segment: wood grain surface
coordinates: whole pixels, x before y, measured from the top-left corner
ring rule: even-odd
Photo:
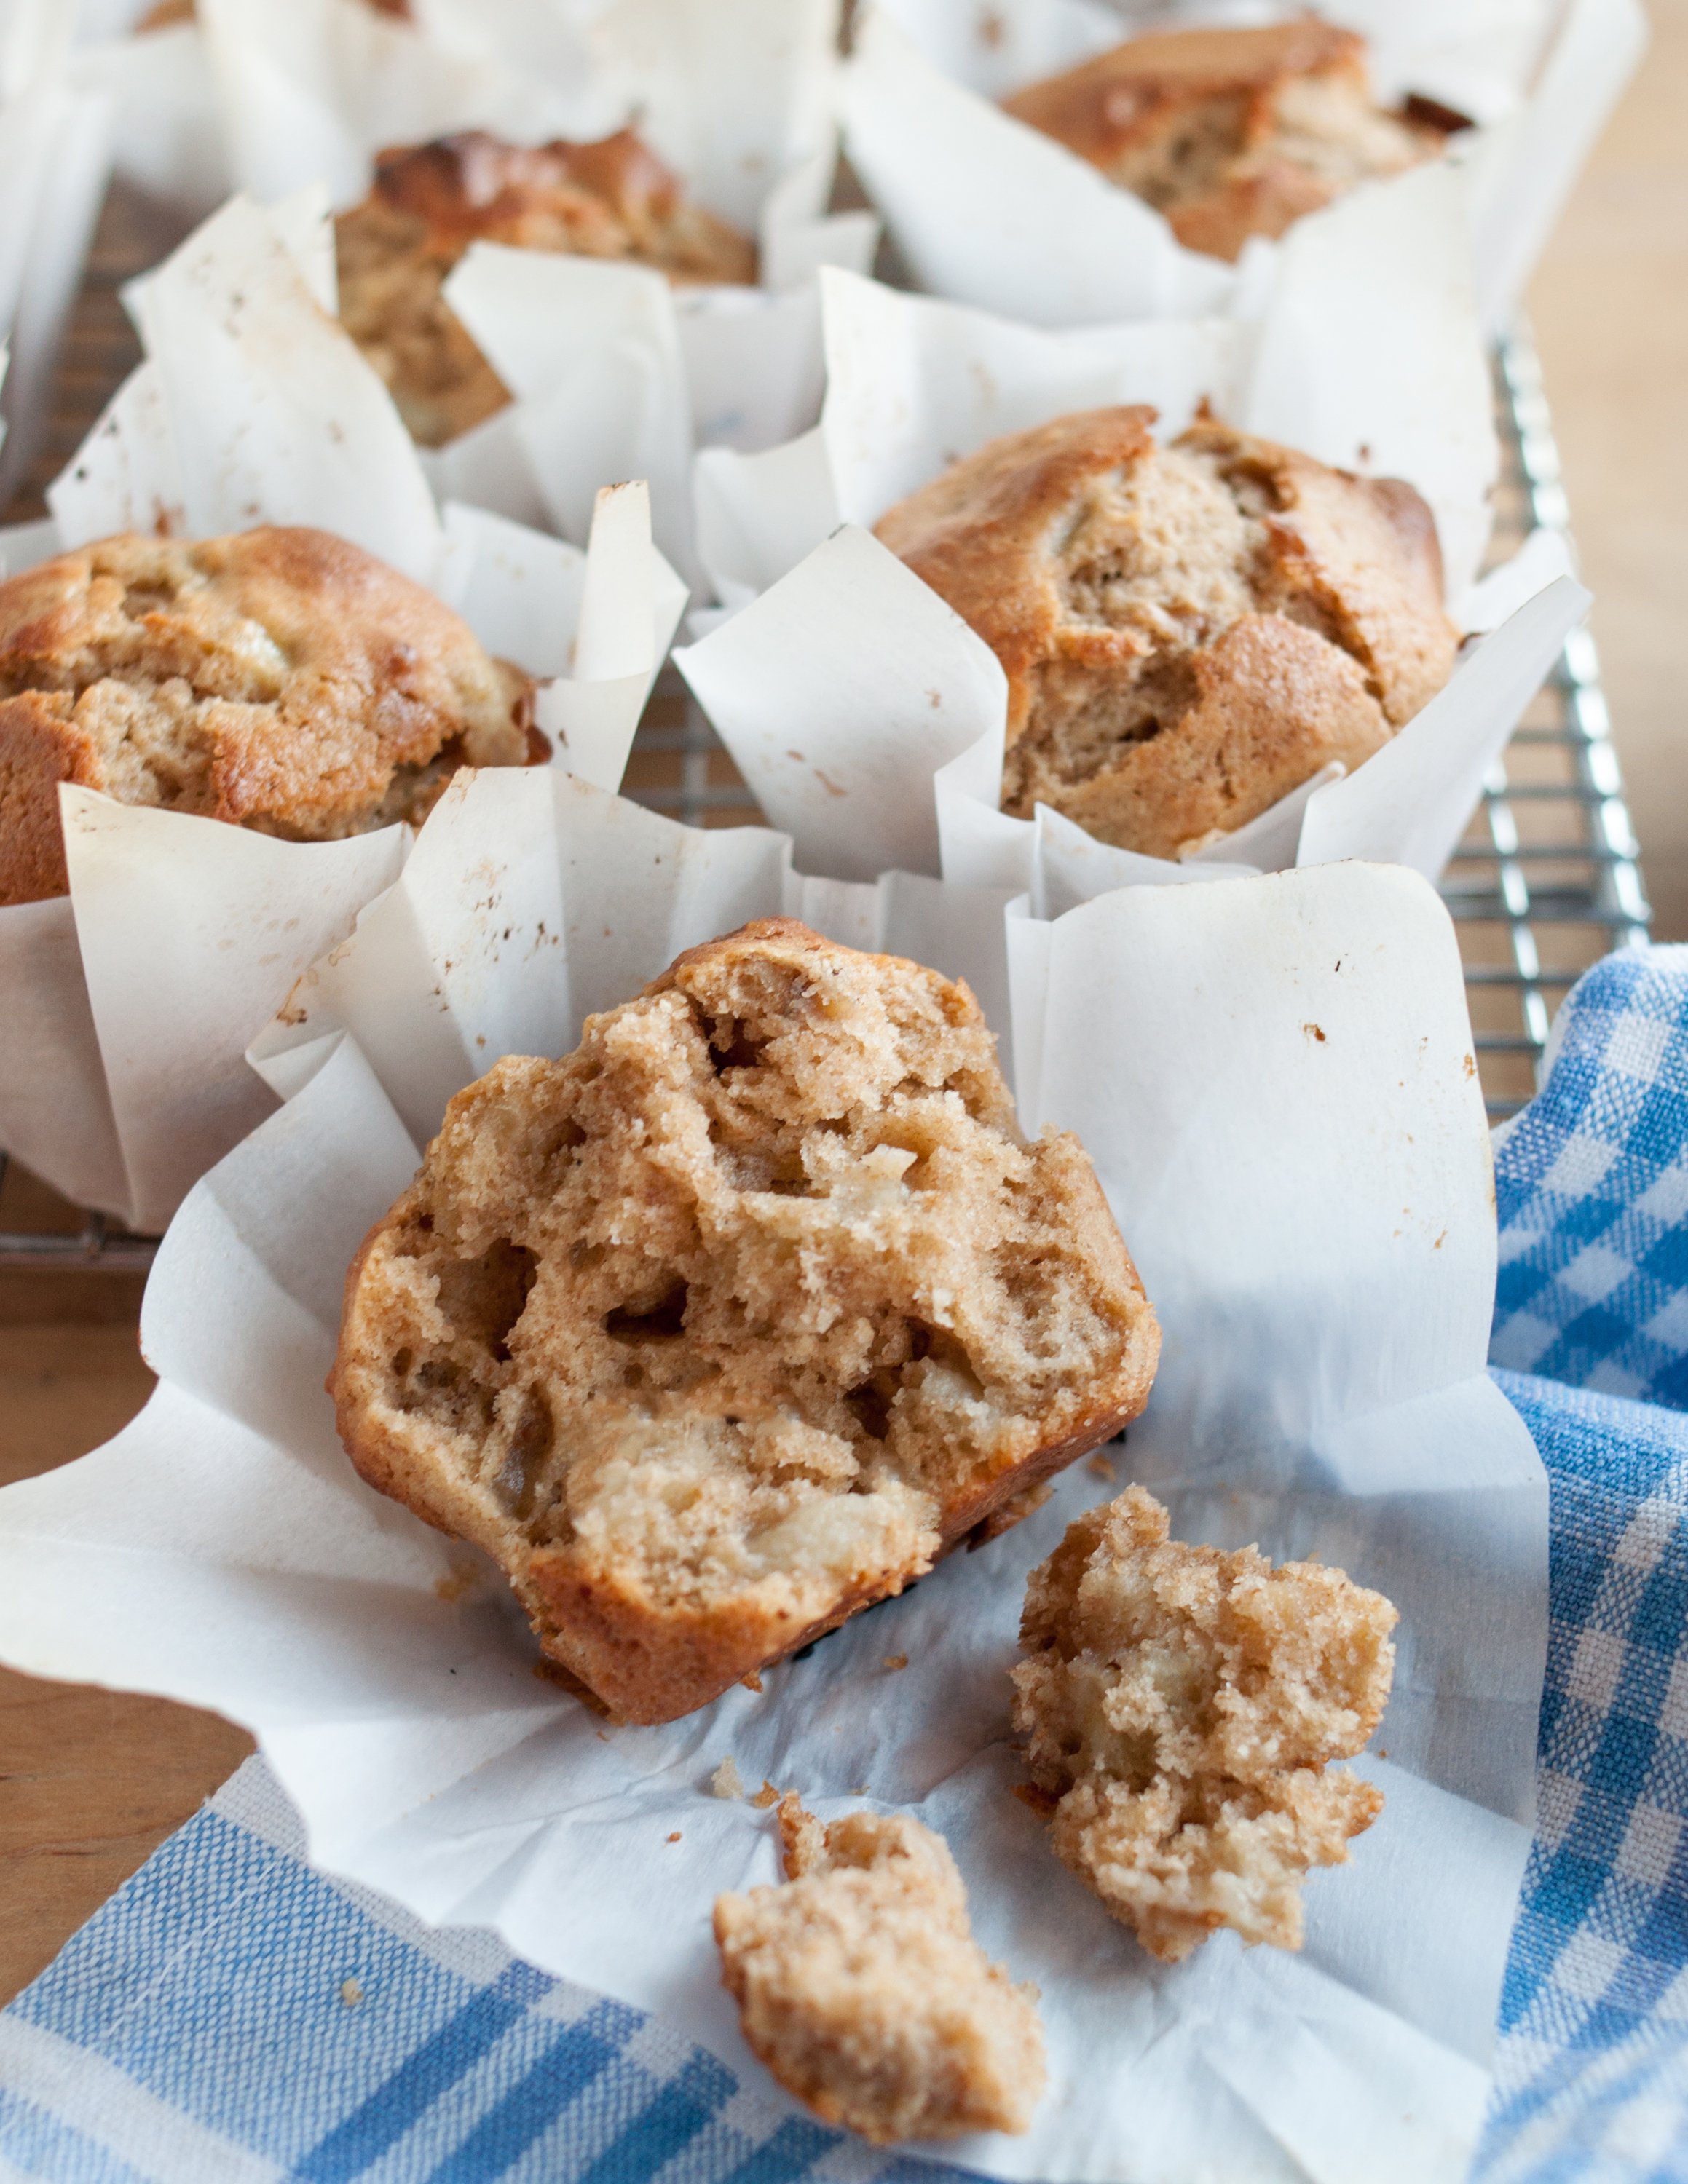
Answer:
[[[1581,183],[1535,283],[1531,300],[1585,575],[1597,594],[1595,622],[1661,939],[1688,939],[1688,725],[1684,719],[1684,656],[1688,638],[1688,432],[1684,431],[1688,341],[1688,0],[1652,0],[1654,48]],[[244,1734],[213,1717],[159,1701],[50,1684],[0,1670],[0,2001],[10,1997],[251,1748]],[[141,1407],[151,1383],[135,1343],[139,1284],[129,1277],[0,1274],[0,1482],[43,1472],[100,1444]],[[129,337],[112,296],[106,302],[115,357]]]
[[[245,1734],[215,1717],[157,1700],[48,1682],[0,1669],[0,1999],[8,1998],[48,1962],[64,1942],[238,1763],[252,1746]],[[53,1468],[109,1440],[143,1404],[153,1382],[137,1346],[132,1296],[124,1323],[0,1322],[0,1485]],[[52,1302],[51,1284],[66,1279],[117,1290],[123,1278],[43,1276],[27,1284],[25,1301],[36,1311]]]

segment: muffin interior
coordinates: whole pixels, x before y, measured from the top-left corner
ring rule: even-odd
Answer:
[[[961,1530],[1024,1513],[1016,1496],[1139,1407],[1154,1362],[1153,1319],[1084,1154],[1070,1136],[1025,1144],[971,995],[914,964],[857,954],[776,920],[690,953],[642,996],[588,1022],[580,1046],[562,1061],[509,1057],[454,1101],[416,1184],[373,1234],[350,1284],[336,1381],[343,1435],[365,1475],[498,1557],[556,1657],[592,1680],[570,1626],[612,1597],[647,1618],[711,1618],[725,1658],[746,1656],[717,1686],[921,1574]]]
[[[1327,1763],[1359,1752],[1381,1717],[1391,1683],[1395,1610],[1384,1597],[1314,1562],[1272,1566],[1253,1548],[1229,1553],[1170,1540],[1166,1510],[1137,1486],[1079,1521],[1029,1581],[1021,1635],[1031,1657],[1014,1669],[1016,1727],[1027,1733],[1030,1773],[1050,1807],[1054,1849],[1155,1956],[1176,1962],[1221,1925],[1232,1927],[1248,1942],[1300,1946],[1300,1885],[1311,1866],[1342,1862],[1348,1839],[1371,1824],[1383,1802],[1373,1786]]]

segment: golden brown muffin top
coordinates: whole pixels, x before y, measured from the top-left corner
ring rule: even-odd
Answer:
[[[685,199],[679,179],[628,129],[599,142],[517,147],[479,131],[382,153],[370,196],[336,220],[340,320],[390,391],[411,434],[422,445],[441,446],[497,412],[510,400],[507,389],[444,297],[444,282],[475,240],[651,265],[678,284],[754,281],[757,254],[748,238]]]
[[[404,818],[420,820],[456,765],[521,765],[529,757],[529,678],[489,655],[461,619],[419,585],[349,542],[313,528],[268,526],[196,543],[125,533],[67,553],[0,584],[0,901],[30,901],[65,889],[57,783],[80,783],[124,800],[214,817],[296,840],[334,838]]]
[[[1310,16],[1274,25],[1251,29],[1196,28],[1142,36],[1008,99],[1006,111],[1062,143],[1163,213],[1184,245],[1233,260],[1250,235],[1274,236],[1364,179],[1402,171],[1439,150],[1445,130],[1418,118],[1383,112],[1371,100],[1364,40],[1356,33]]]
[[[420,222],[419,246],[432,256],[454,261],[476,240],[647,263],[680,281],[747,282],[755,279],[756,254],[751,240],[686,198],[680,181],[630,128],[595,142],[555,141],[533,148],[511,144],[482,131],[464,132],[417,147],[388,149],[378,155],[369,203]]]
[[[1166,448],[1154,442],[1152,410],[1124,406],[1074,414],[986,444],[886,513],[876,534],[981,635],[1002,662],[1010,686],[1003,805],[1023,816],[1041,800],[1119,845],[1160,855],[1255,816],[1330,758],[1356,765],[1427,701],[1450,672],[1458,639],[1442,608],[1440,555],[1430,510],[1400,481],[1359,478],[1204,416]],[[1179,737],[1195,721],[1208,758],[1199,761]],[[1231,759],[1215,755],[1229,724]]]

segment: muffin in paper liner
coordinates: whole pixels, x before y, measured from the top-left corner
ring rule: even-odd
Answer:
[[[1282,242],[1252,237],[1236,265],[1180,245],[1161,213],[995,103],[1122,42],[1147,11],[1087,0],[1055,10],[1035,0],[1007,0],[982,14],[966,0],[875,0],[858,16],[841,98],[847,154],[919,287],[1048,327],[1194,315],[1217,309],[1268,265]],[[1339,10],[1342,24],[1367,36],[1373,92],[1389,106],[1414,96],[1474,125],[1450,136],[1443,160],[1468,171],[1473,189],[1470,235],[1458,255],[1472,267],[1482,328],[1491,337],[1508,324],[1571,185],[1645,47],[1647,25],[1638,0],[1579,0],[1562,9],[1544,0],[1490,0],[1450,13],[1370,1]],[[1213,10],[1180,1],[1153,10],[1155,31],[1214,20]],[[1350,197],[1380,207],[1420,170],[1359,186]],[[1249,12],[1249,22],[1289,20],[1303,9],[1277,5]]]
[[[1507,564],[1473,583],[1490,526],[1489,493],[1497,461],[1485,369],[1466,282],[1446,270],[1464,219],[1462,178],[1430,167],[1389,199],[1393,246],[1375,260],[1363,241],[1373,213],[1350,199],[1299,224],[1253,314],[1050,333],[833,271],[823,276],[830,383],[820,426],[784,448],[748,458],[718,450],[698,459],[699,539],[727,611],[693,618],[704,634],[676,659],[770,820],[792,833],[806,866],[859,879],[885,861],[1034,890],[1050,854],[1066,868],[1059,889],[1199,877],[1215,866],[1261,870],[1355,855],[1400,861],[1437,878],[1478,799],[1483,777],[1587,603],[1557,535],[1538,532]],[[1108,404],[1150,404],[1165,438],[1177,435],[1206,400],[1228,424],[1359,473],[1400,476],[1420,491],[1436,518],[1451,620],[1471,637],[1447,683],[1357,770],[1326,766],[1234,832],[1216,833],[1174,862],[1110,846],[1055,812],[1016,819],[999,811],[1008,688],[994,653],[865,527],[959,457],[1004,434]],[[934,777],[935,800],[908,789]]]
[[[326,231],[321,209],[296,203],[271,216],[237,198],[134,293],[148,354],[50,493],[53,521],[4,541],[13,569],[70,545],[126,531],[211,537],[264,521],[309,525],[349,538],[455,606],[485,648],[537,679],[534,713],[557,763],[613,787],[685,599],[684,587],[651,546],[646,488],[631,483],[601,495],[589,553],[461,504],[438,511],[386,392],[318,301]],[[68,895],[0,910],[0,990],[12,1032],[0,1061],[0,1143],[68,1196],[148,1230],[162,1228],[188,1186],[275,1104],[241,1056],[307,963],[347,933],[357,909],[398,877],[413,838],[404,826],[317,844],[278,840],[243,828],[67,787],[59,791],[70,883]]]
[[[757,241],[757,283],[674,287],[648,266],[475,243],[449,281],[447,298],[514,398],[483,422],[422,456],[436,490],[583,543],[595,488],[633,476],[651,482],[658,545],[694,581],[687,476],[693,445],[767,446],[812,422],[822,388],[815,268],[830,262],[865,270],[879,236],[872,214],[825,212],[835,165],[837,0],[665,0],[653,8],[622,3],[575,21],[559,10],[431,5],[422,21],[394,21],[355,0],[310,0],[278,13],[264,0],[200,0],[197,20],[109,45],[84,64],[137,97],[169,64],[178,105],[190,101],[193,76],[224,148],[228,180],[265,202],[322,182],[339,211],[365,197],[377,152],[480,129],[520,145],[602,138],[632,121],[697,203]],[[174,138],[185,173],[176,198],[202,208],[204,167],[180,128]],[[158,142],[130,148],[130,163],[157,189],[172,155]]]
[[[767,1815],[713,1782],[795,1784],[823,1819],[870,1802],[912,1813],[944,1835],[964,1876],[981,1947],[1041,1987],[1053,2082],[1027,2139],[959,2141],[954,2158],[990,2175],[1127,2179],[1152,2143],[1160,2176],[1367,2174],[1376,2146],[1411,2184],[1456,2173],[1477,2138],[1514,1899],[1528,1846],[1546,1609],[1546,1484],[1525,1431],[1482,1369],[1495,1257],[1487,1139],[1451,925],[1417,876],[1354,864],[1192,888],[1118,889],[1052,922],[919,874],[854,885],[796,877],[788,839],[764,830],[689,831],[555,770],[459,777],[398,881],[305,980],[253,1054],[286,1103],[191,1194],[161,1248],[143,1323],[159,1390],[108,1450],[0,1496],[0,1652],[20,1668],[169,1692],[248,1722],[304,1816],[315,1860],[392,1893],[428,1919],[489,1925],[531,1962],[658,2012],[762,2086],[718,1982],[707,1919],[715,1895],[774,1878]],[[406,1184],[449,1095],[504,1052],[567,1052],[587,1011],[627,998],[687,944],[779,913],[981,980],[1012,1066],[1022,1127],[1076,1128],[1167,1329],[1160,1384],[1107,1483],[1069,1471],[1048,1508],[745,1689],[662,1728],[612,1729],[532,1674],[533,1640],[490,1566],[361,1485],[338,1445],[322,1377],[333,1355],[344,1273],[364,1232]],[[1215,1940],[1181,1967],[1155,1965],[1050,1858],[1007,1727],[1022,1583],[1076,1512],[1134,1475],[1169,1506],[1179,1535],[1337,1563],[1400,1607],[1400,1674],[1366,1772],[1386,1802],[1350,1865],[1312,1880],[1299,1956]]]

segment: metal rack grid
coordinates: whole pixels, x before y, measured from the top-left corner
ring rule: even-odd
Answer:
[[[1457,924],[1484,1089],[1494,1120],[1515,1113],[1534,1093],[1554,1005],[1587,966],[1613,948],[1646,944],[1650,917],[1592,638],[1577,631],[1485,785],[1483,800],[1444,878],[1441,892]],[[120,281],[160,254],[157,238],[114,193],[64,348],[50,435],[31,482],[34,496],[62,465],[139,353],[116,298]],[[634,744],[624,792],[649,808],[705,827],[757,822],[760,815],[728,755],[672,666],[661,677]],[[1568,531],[1568,511],[1538,358],[1526,329],[1501,343],[1495,359],[1496,410],[1505,462],[1497,500],[1494,558],[1507,555],[1534,525]],[[0,1156],[0,1271],[95,1271],[132,1274],[149,1265],[155,1244],[65,1205]],[[39,512],[28,488],[13,515]]]
[[[1486,780],[1482,801],[1441,882],[1442,894],[1457,923],[1481,1073],[1491,1117],[1502,1120],[1526,1103],[1535,1090],[1554,1006],[1583,970],[1613,949],[1646,945],[1651,918],[1592,637],[1583,628],[1568,636],[1556,668]],[[1501,343],[1495,361],[1497,411],[1505,460],[1496,513],[1495,558],[1509,554],[1534,525],[1568,532],[1568,508],[1538,358],[1526,327]]]

